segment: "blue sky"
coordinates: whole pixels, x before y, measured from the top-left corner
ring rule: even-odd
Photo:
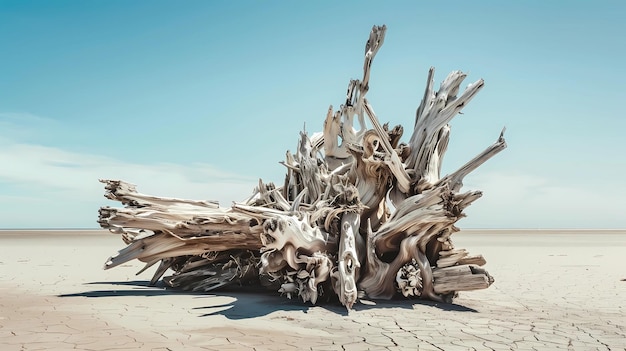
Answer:
[[[115,204],[104,199],[99,178],[119,178],[137,184],[140,191],[157,195],[218,200],[225,205],[249,195],[258,179],[282,183],[284,170],[279,163],[288,149],[295,150],[298,133],[306,122],[308,132],[320,131],[328,106],[342,104],[349,79],[362,76],[363,48],[372,24],[387,24],[385,43],[374,61],[368,97],[382,123],[412,125],[430,66],[436,67],[436,84],[454,69],[469,73],[464,86],[483,77],[487,85],[452,123],[451,142],[444,163],[444,173],[451,172],[495,141],[504,125],[509,147],[466,179],[466,188],[484,190],[484,196],[465,211],[469,216],[458,223],[461,228],[626,228],[625,199],[626,149],[624,108],[620,103],[626,96],[626,23],[626,4],[622,1],[519,1],[379,2],[185,1],[0,1],[0,228],[95,227],[98,206]]]

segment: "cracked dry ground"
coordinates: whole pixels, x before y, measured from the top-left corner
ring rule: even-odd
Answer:
[[[487,257],[487,268],[497,282],[487,290],[463,293],[450,305],[418,301],[364,301],[349,312],[339,305],[310,306],[269,293],[224,292],[198,295],[179,293],[144,286],[151,275],[133,276],[142,265],[134,264],[108,271],[100,270],[104,259],[121,247],[117,237],[96,232],[84,235],[52,235],[41,233],[0,234],[0,350],[288,350],[473,350],[508,350],[626,350],[626,275],[623,255],[626,249],[626,233],[531,234],[520,232],[481,234],[469,232],[458,234],[454,244]]]

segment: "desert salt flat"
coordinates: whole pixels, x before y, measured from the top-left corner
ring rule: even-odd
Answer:
[[[104,260],[123,246],[119,237],[102,231],[0,231],[0,350],[367,350],[558,350],[626,350],[626,231],[500,231],[468,231],[454,235],[456,245],[486,256],[488,270],[497,280],[489,289],[462,293],[451,305],[413,300],[364,301],[348,312],[340,305],[312,306],[268,292],[242,292],[228,291],[209,294],[188,294],[146,286],[152,270],[135,277],[142,265],[137,262],[106,271],[102,270]]]

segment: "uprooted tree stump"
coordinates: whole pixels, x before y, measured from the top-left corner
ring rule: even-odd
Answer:
[[[288,152],[282,164],[287,168],[283,186],[260,182],[250,198],[225,209],[214,202],[155,197],[138,193],[133,185],[118,180],[104,180],[107,198],[121,202],[124,208],[102,207],[99,212],[99,224],[121,236],[127,246],[106,261],[105,270],[135,259],[147,263],[144,269],[159,263],[150,284],[154,284],[170,269],[174,274],[162,278],[167,286],[194,291],[210,291],[227,285],[262,286],[315,303],[322,296],[336,298],[349,309],[362,295],[375,299],[389,299],[397,295],[449,302],[457,292],[488,288],[494,279],[481,267],[485,264],[484,258],[454,247],[450,236],[459,230],[454,224],[464,216],[463,210],[482,195],[479,191],[461,192],[463,177],[507,146],[501,133],[496,142],[456,171],[441,178],[440,171],[450,134],[449,123],[484,85],[483,79],[479,80],[460,92],[460,86],[466,75],[458,70],[450,73],[436,92],[433,87],[434,69],[430,68],[425,90],[408,143],[402,143],[403,127],[380,124],[367,98],[372,60],[383,43],[386,27],[374,26],[366,43],[363,79],[350,81],[345,102],[337,111],[329,108],[322,132],[311,135],[301,132],[296,154]]]

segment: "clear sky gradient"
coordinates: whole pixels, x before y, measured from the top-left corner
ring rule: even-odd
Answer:
[[[98,178],[122,179],[138,185],[140,191],[157,195],[218,200],[225,206],[250,194],[259,178],[281,184],[285,170],[279,163],[288,149],[294,150],[304,123],[309,132],[320,131],[328,106],[342,104],[349,79],[362,77],[363,49],[372,25],[388,25],[385,43],[374,61],[368,96],[381,122],[405,125],[408,139],[430,66],[436,67],[437,85],[453,69],[469,73],[465,86],[483,77],[487,85],[452,123],[451,140],[443,171],[451,172],[495,141],[504,125],[509,147],[466,179],[466,188],[484,190],[484,196],[465,211],[469,216],[458,223],[461,228],[626,228],[626,154],[624,102],[626,95],[626,2],[622,1],[353,1],[14,1],[0,0],[0,228],[97,227],[97,209],[103,205],[117,205],[105,199]]]

